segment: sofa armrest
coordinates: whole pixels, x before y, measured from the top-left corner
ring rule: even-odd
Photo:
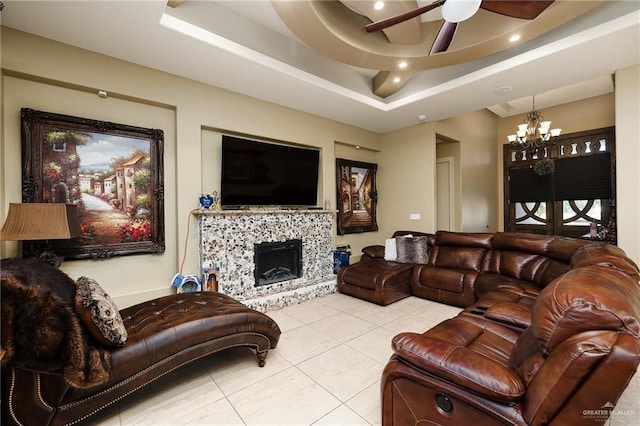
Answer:
[[[366,255],[372,258],[384,258],[385,247],[381,245],[373,245],[362,248],[362,252]]]
[[[418,333],[401,333],[393,338],[392,345],[394,352],[402,359],[429,373],[454,383],[464,388],[497,401],[511,402],[519,400],[525,392],[525,387],[519,375],[514,371],[466,347]]]
[[[517,303],[505,302],[498,303],[488,308],[484,315],[485,318],[502,323],[524,329],[530,326],[531,322],[531,308]]]

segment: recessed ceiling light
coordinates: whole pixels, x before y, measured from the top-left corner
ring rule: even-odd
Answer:
[[[393,83],[397,83],[396,84],[400,82],[401,81],[400,77],[394,77],[393,79]]]
[[[401,61],[398,65],[398,66],[400,69],[404,69],[408,67],[408,63],[405,61]]]
[[[502,94],[510,92],[514,89],[513,88],[512,86],[503,86],[498,88],[493,92],[497,94]]]
[[[418,120],[422,121],[426,120],[427,116],[426,118],[426,115],[422,114],[417,116]]]
[[[513,34],[509,39],[510,42],[515,42],[521,39],[521,35],[517,34]]]
[[[355,148],[357,150],[359,150],[361,147],[358,145],[356,145]]]
[[[374,9],[376,10],[380,10],[384,8],[385,4],[383,1],[377,1],[374,5]]]

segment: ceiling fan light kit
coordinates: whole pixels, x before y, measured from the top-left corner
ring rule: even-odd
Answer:
[[[447,0],[442,7],[442,15],[445,21],[456,23],[461,22],[470,18],[479,10],[482,0]]]

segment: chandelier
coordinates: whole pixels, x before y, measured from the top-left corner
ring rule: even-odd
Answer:
[[[536,149],[550,146],[560,134],[562,129],[556,128],[550,130],[551,121],[544,121],[544,117],[535,108],[535,96],[533,96],[533,106],[532,111],[528,113],[523,124],[518,125],[518,129],[515,134],[507,136],[509,143],[518,148],[529,150],[538,150]]]

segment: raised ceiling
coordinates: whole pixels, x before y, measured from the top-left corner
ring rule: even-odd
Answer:
[[[421,115],[428,120],[437,120],[487,107],[500,116],[523,114],[531,107],[531,95],[536,95],[536,107],[543,108],[613,91],[611,76],[616,70],[640,63],[640,3],[635,1],[583,2],[579,0],[558,0],[547,9],[549,13],[571,6],[576,11],[584,9],[577,17],[540,33],[530,29],[524,40],[512,47],[484,52],[479,44],[491,42],[507,30],[498,30],[499,17],[482,9],[472,19],[481,22],[483,16],[491,22],[485,24],[461,23],[449,52],[437,56],[454,58],[451,65],[430,62],[445,61],[427,56],[422,66],[414,65],[405,84],[385,98],[372,94],[372,79],[387,67],[379,61],[372,64],[353,54],[352,61],[336,56],[337,52],[303,41],[302,29],[316,27],[319,14],[308,17],[303,13],[284,14],[283,9],[340,10],[355,26],[343,28],[344,32],[357,32],[359,37],[370,35],[383,42],[388,36],[366,33],[360,26],[370,21],[353,11],[367,2],[348,2],[348,8],[338,2],[280,1],[177,1],[177,7],[168,7],[165,0],[125,1],[24,1],[8,0],[1,15],[2,25],[146,66],[373,131],[385,132],[417,124]],[[442,21],[437,12],[430,12],[418,26],[428,29]],[[386,56],[395,62],[401,56],[418,57],[404,54],[391,43]],[[467,61],[456,59],[464,50],[478,56]],[[330,34],[319,32],[314,37],[321,46]],[[416,7],[426,2],[401,2],[404,8]],[[518,26],[509,17],[504,25]]]

